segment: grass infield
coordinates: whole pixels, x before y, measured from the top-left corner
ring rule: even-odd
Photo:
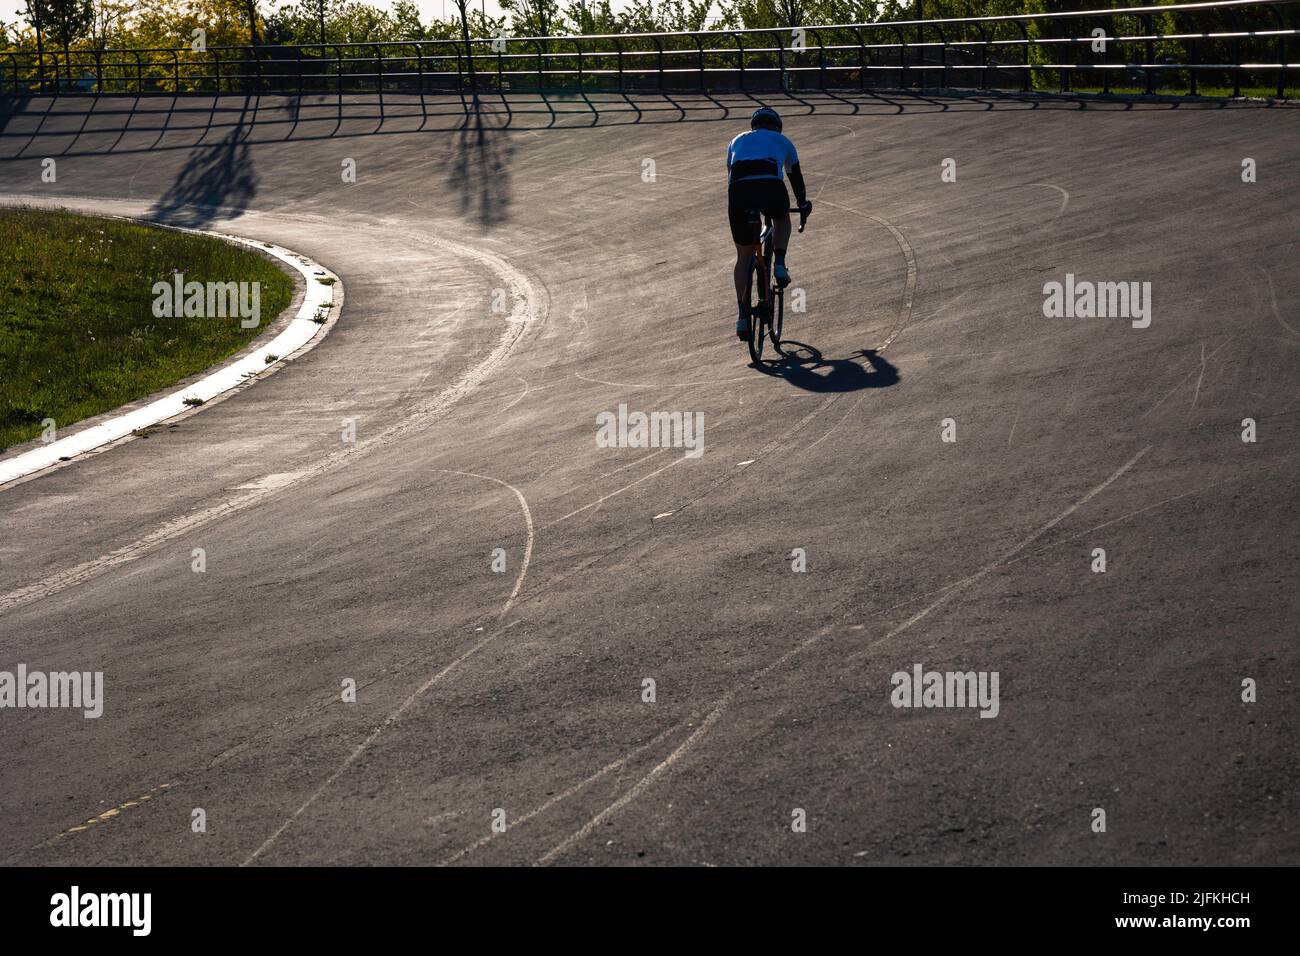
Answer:
[[[60,429],[157,391],[235,354],[268,326],[292,300],[293,280],[275,264],[252,250],[217,239],[128,222],[34,209],[0,208],[0,411],[0,449],[41,435],[48,418]],[[171,283],[179,271],[187,282],[260,282],[260,322],[256,328],[243,328],[239,317],[155,318],[153,285],[161,280]]]

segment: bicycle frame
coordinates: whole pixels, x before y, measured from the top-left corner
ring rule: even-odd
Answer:
[[[753,246],[753,264],[751,276],[757,278],[758,303],[753,302],[754,282],[751,277],[750,298],[751,331],[749,345],[751,357],[755,363],[761,360],[765,333],[769,337],[774,348],[779,352],[783,321],[783,288],[773,282],[773,232],[775,224],[771,216],[764,215],[760,218],[758,210],[749,210],[748,220],[757,225],[761,220],[765,225],[757,233]],[[790,212],[800,212],[799,233],[803,232],[812,204],[808,204],[805,208],[791,208]]]

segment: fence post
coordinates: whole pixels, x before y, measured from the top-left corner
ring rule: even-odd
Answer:
[[[1031,88],[1032,73],[1030,51],[1030,43],[1027,29],[1023,20],[1017,20],[1016,23],[1022,34],[1022,63],[1023,67],[1022,84],[1022,92],[1029,92]]]
[[[1114,27],[1114,21],[1113,17],[1109,22],[1099,18],[1097,22],[1103,31],[1102,69],[1103,81],[1103,94],[1109,95],[1111,85],[1111,71],[1105,67],[1110,63],[1110,50],[1111,32]]]
[[[936,23],[934,27],[939,36],[942,46],[940,56],[940,63],[942,68],[941,77],[941,87],[945,88],[949,88],[950,84],[949,78],[950,72],[948,61],[948,52],[949,44],[946,36],[940,24]]]
[[[858,44],[858,60],[860,84],[860,90],[866,91],[866,72],[867,74],[865,44],[861,28],[854,26],[853,28]]]
[[[1145,60],[1146,64],[1144,68],[1145,78],[1145,93],[1150,96],[1154,91],[1154,78],[1153,74],[1154,58],[1154,41],[1152,37],[1154,30],[1154,25],[1150,14],[1143,14],[1140,19],[1145,37]]]
[[[779,86],[782,91],[789,92],[789,83],[786,71],[785,56],[785,50],[783,42],[783,35],[777,31],[773,31],[778,47]]]
[[[1285,99],[1285,83],[1286,77],[1288,48],[1286,34],[1278,33],[1278,59],[1279,67],[1277,81],[1277,99]],[[1279,30],[1285,29],[1285,22],[1279,10],[1270,4],[1269,9],[1277,21]]]
[[[818,45],[819,53],[819,86],[820,90],[824,91],[826,87],[826,73],[825,50],[820,31],[815,29],[809,28],[809,32],[813,33]]]
[[[740,32],[736,32],[731,35],[737,46],[738,80],[739,90],[743,92],[745,88],[745,76],[744,49],[742,35]]]
[[[910,57],[906,40],[901,30],[891,25],[890,28],[895,35],[898,42],[899,54],[900,78],[900,87],[906,89],[909,83],[907,83]]]
[[[976,21],[975,26],[981,37],[982,50],[981,65],[981,83],[980,90],[986,90],[989,88],[988,80],[989,68],[989,39],[988,34],[984,27],[983,23]]]
[[[1232,41],[1233,57],[1233,80],[1234,84],[1233,93],[1234,98],[1240,96],[1241,81],[1240,83],[1241,66],[1240,37],[1234,36]],[[1238,33],[1240,28],[1236,10],[1228,7],[1227,11],[1233,34]]]
[[[422,117],[427,120],[427,105],[425,101],[425,82],[423,64],[423,56],[422,43],[417,41],[414,45],[417,59],[417,68],[418,86],[422,110]]]

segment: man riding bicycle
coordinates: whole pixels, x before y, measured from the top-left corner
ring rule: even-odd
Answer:
[[[728,215],[737,257],[733,275],[739,310],[736,332],[740,339],[748,339],[750,319],[749,285],[756,238],[755,225],[745,214],[752,209],[769,217],[773,224],[774,278],[783,288],[791,281],[784,259],[791,232],[788,194],[782,176],[787,172],[800,208],[806,213],[810,208],[796,150],[793,143],[782,134],[782,121],[776,110],[764,105],[751,114],[750,131],[736,135],[727,148],[728,187]]]

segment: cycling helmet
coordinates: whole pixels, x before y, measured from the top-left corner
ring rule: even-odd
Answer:
[[[779,132],[782,130],[782,121],[776,110],[766,106],[762,106],[754,111],[751,116],[751,129],[765,128]]]

